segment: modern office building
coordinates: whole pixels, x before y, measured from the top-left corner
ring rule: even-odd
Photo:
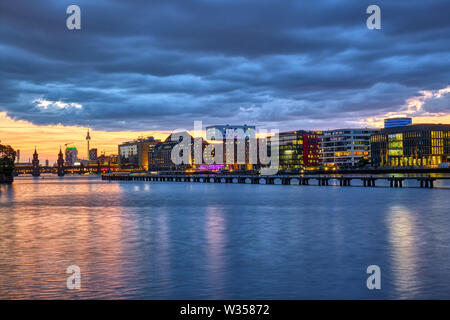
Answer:
[[[131,169],[148,170],[148,152],[162,141],[157,140],[153,137],[148,137],[146,138],[140,138],[130,142],[126,142],[118,146],[119,158],[119,165],[121,169]]]
[[[71,166],[75,165],[76,162],[77,164],[78,156],[78,152],[76,147],[66,147],[65,154],[65,162],[66,166]]]
[[[320,166],[321,159],[320,140],[320,136],[321,132],[297,130],[299,131],[295,131],[283,132],[279,134],[279,171],[296,172],[310,168],[316,168]]]
[[[245,124],[243,125],[230,125],[226,124],[228,125],[219,125],[207,126],[206,129],[206,133],[207,139],[214,140],[226,139],[227,135],[227,130],[231,130],[235,132],[238,130],[242,130],[245,134],[246,132],[250,136],[256,137],[256,127],[254,126],[249,126]],[[215,135],[218,130],[220,132],[222,137],[216,137]],[[238,138],[235,134],[233,138]]]
[[[172,135],[169,135],[165,141],[159,143],[148,152],[148,171],[168,171],[185,170],[191,168],[193,164],[194,150],[194,140],[191,136],[191,155],[189,163],[187,164],[176,165],[172,160],[171,156],[173,148],[180,142],[182,138],[180,136],[180,140],[172,141]]]
[[[223,160],[221,164],[223,164],[225,169],[232,170],[252,170],[256,168],[257,163],[252,163],[250,155],[251,151],[256,156],[255,159],[258,159],[258,154],[256,132],[256,126],[240,125],[226,125],[215,125],[206,127],[206,134],[207,140],[215,141],[215,143],[221,143],[223,150]],[[232,139],[233,141],[233,148],[227,147],[225,141]],[[239,150],[244,150],[244,158],[240,159],[238,155]],[[244,135],[243,137],[238,135],[238,132]],[[220,136],[216,136],[217,132],[220,132]],[[254,139],[252,144],[249,139]]]
[[[398,116],[399,117],[394,117],[388,118],[384,120],[384,128],[391,128],[407,126],[412,124],[412,118],[408,117],[404,117]]]
[[[370,161],[370,136],[380,131],[376,129],[369,129],[341,129],[325,131],[323,133],[320,137],[321,138],[322,160],[324,166],[329,167],[349,168],[357,166],[362,160]]]
[[[442,163],[446,163],[450,162],[450,125],[434,124],[417,124],[401,127],[387,128],[376,134],[371,137],[371,152],[372,164],[376,166],[385,166],[400,167],[404,166],[436,168]]]

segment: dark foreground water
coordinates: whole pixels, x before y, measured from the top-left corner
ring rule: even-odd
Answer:
[[[35,179],[17,178],[12,186],[0,186],[0,298],[134,298],[157,299],[224,299],[383,298],[450,298],[450,189],[400,189],[378,188],[210,184],[147,182],[103,182],[97,178],[77,177]],[[377,264],[381,269],[381,290],[368,290],[366,286],[366,267]],[[81,270],[81,290],[68,290],[66,286],[68,265],[78,265]]]

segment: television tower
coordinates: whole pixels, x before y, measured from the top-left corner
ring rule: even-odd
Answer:
[[[89,127],[88,129],[86,138],[87,144],[87,159],[90,160],[91,160],[90,157],[90,142],[91,138],[90,136]]]

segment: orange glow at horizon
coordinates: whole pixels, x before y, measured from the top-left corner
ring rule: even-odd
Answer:
[[[65,144],[70,143],[78,149],[78,155],[80,159],[87,159],[87,144],[85,140],[88,128],[79,126],[49,125],[35,125],[28,121],[20,120],[15,120],[7,116],[6,112],[0,112],[0,143],[10,145],[16,150],[20,150],[20,162],[27,162],[32,156],[36,145],[41,165],[45,164],[45,160],[49,160],[50,166],[56,161],[60,146],[64,150]],[[107,154],[118,154],[118,144],[128,141],[136,139],[140,136],[153,136],[157,139],[163,140],[171,133],[163,131],[141,131],[137,132],[131,131],[99,131],[90,129],[90,134],[92,139],[90,142],[90,148],[97,148],[99,156],[103,151]]]
[[[405,107],[401,110],[387,113],[379,116],[363,119],[359,122],[369,127],[380,128],[384,128],[384,119],[392,116],[399,115],[400,112],[405,114],[402,116],[413,117],[413,124],[427,123],[438,124],[450,124],[450,114],[446,112],[435,113],[423,112],[422,108],[428,99],[440,99],[445,95],[450,93],[450,85],[442,89],[433,91],[426,90],[419,91],[420,96],[411,97],[405,101]]]
[[[25,163],[31,160],[34,149],[36,146],[41,165],[45,165],[45,160],[49,159],[49,164],[52,165],[56,162],[60,146],[64,153],[65,144],[72,143],[69,145],[77,147],[79,159],[87,159],[87,146],[86,137],[88,128],[80,126],[66,126],[61,124],[55,125],[37,125],[25,120],[16,120],[11,118],[4,112],[0,112],[0,143],[10,145],[16,150],[20,150],[20,162]],[[130,141],[136,139],[141,136],[153,136],[157,139],[164,141],[171,132],[169,131],[100,131],[89,129],[91,138],[90,145],[91,149],[98,148],[98,155],[103,153],[108,154],[118,154],[118,145],[126,141]],[[206,135],[206,131],[202,130],[201,134],[205,139]],[[266,136],[266,134],[257,134],[258,137]],[[195,132],[189,132],[195,135]]]
[[[447,115],[443,115],[437,116],[438,115],[422,116],[414,116],[409,115],[407,116],[412,117],[413,121],[413,124],[429,123],[430,124],[450,124],[450,115],[446,114]],[[365,127],[378,128],[384,128],[384,119],[389,117],[386,115],[384,116],[364,119],[361,123],[364,123]]]
[[[25,120],[15,120],[8,116],[6,112],[0,112],[0,143],[10,145],[16,150],[20,150],[20,162],[27,162],[31,159],[36,145],[41,165],[48,159],[51,166],[56,161],[60,146],[64,150],[66,144],[77,147],[79,159],[87,159],[87,143],[85,139],[88,128],[83,126],[47,125],[37,125]],[[407,99],[404,106],[399,110],[367,118],[363,118],[357,121],[363,127],[383,128],[385,118],[401,113],[413,118],[413,124],[424,123],[433,123],[450,124],[450,113],[445,112],[437,113],[424,112],[422,107],[428,99],[439,99],[450,92],[450,85],[442,89],[433,91],[420,90],[419,95]],[[171,131],[98,131],[90,129],[91,140],[90,148],[97,148],[99,155],[103,153],[110,154],[118,154],[118,144],[141,137],[153,136],[157,139],[165,140]],[[268,134],[257,133],[257,137],[261,138]],[[206,133],[203,128],[201,134],[205,139]],[[196,136],[195,132],[190,133]]]

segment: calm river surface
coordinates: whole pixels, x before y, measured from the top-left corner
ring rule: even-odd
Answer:
[[[42,179],[18,177],[12,186],[0,185],[0,299],[35,298],[51,299],[56,298],[195,299],[261,299],[360,298],[365,299],[450,298],[450,189],[408,189],[263,185],[205,184],[162,182],[105,182],[96,177],[46,177]],[[66,268],[75,264],[81,268],[81,290],[66,289]],[[381,269],[381,290],[368,290],[366,285],[368,265],[378,265]]]

